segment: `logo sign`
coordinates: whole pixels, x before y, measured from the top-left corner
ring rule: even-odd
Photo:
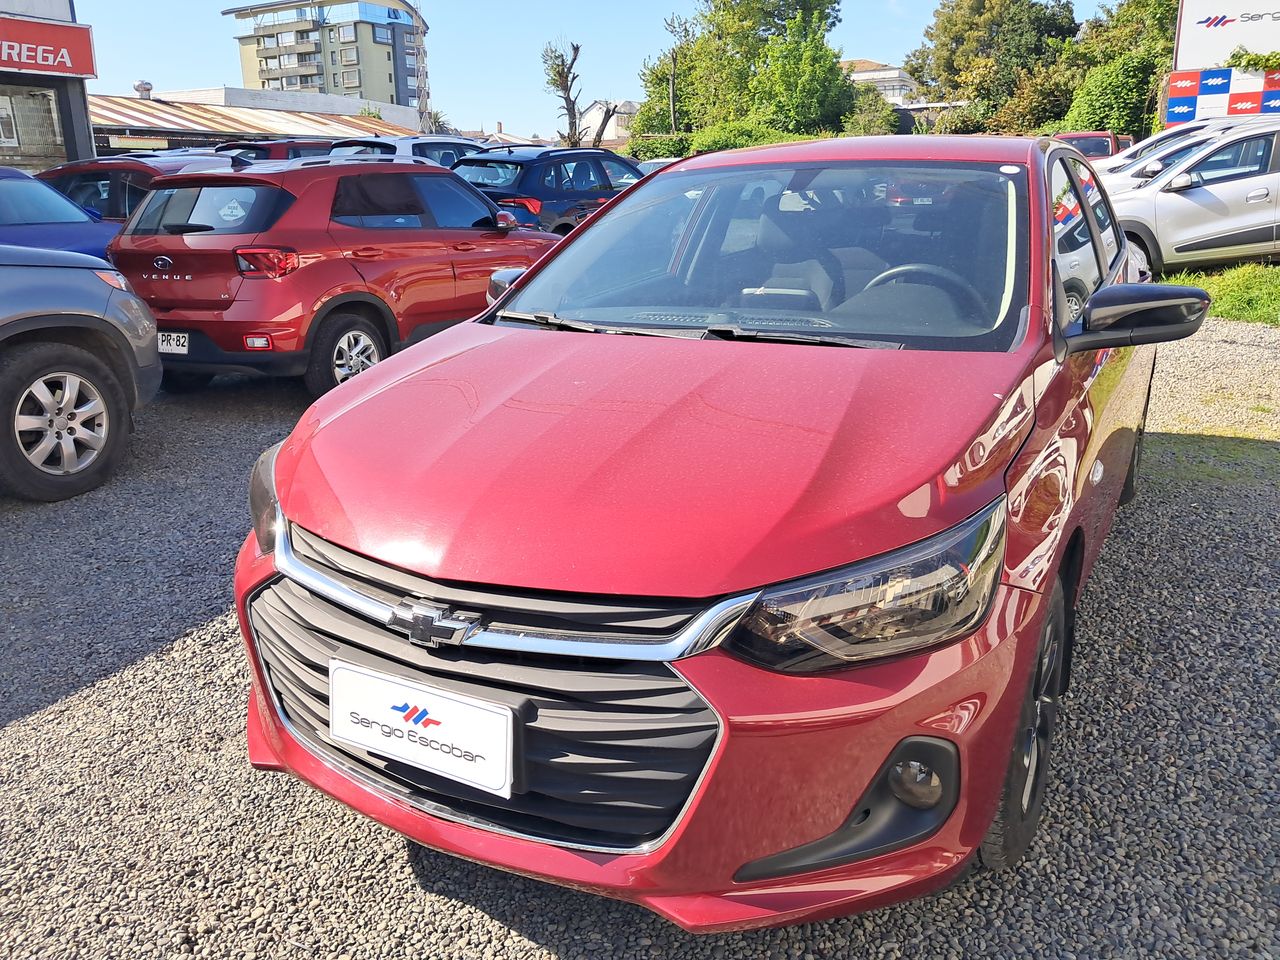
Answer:
[[[1243,46],[1252,52],[1265,53],[1280,49],[1280,0],[1180,0],[1175,47],[1174,69],[1180,71],[1205,69],[1224,63],[1236,47]]]
[[[91,30],[87,25],[60,23],[9,16],[0,16],[0,70],[53,75],[91,78],[96,76]]]
[[[1234,69],[1217,68],[1201,71],[1177,71],[1170,75],[1168,82],[1168,99],[1165,117],[1166,123],[1171,125],[1199,119],[1266,114],[1280,112],[1280,71],[1250,72]]]
[[[173,267],[173,263],[172,259],[166,256],[158,256],[153,261],[153,265],[155,269],[163,271],[169,270]]]
[[[394,610],[390,625],[408,631],[412,643],[433,649],[443,643],[455,646],[460,645],[479,628],[479,615],[455,610],[417,600],[407,600],[401,602]]]
[[[510,799],[513,784],[514,712],[507,706],[426,683],[332,659],[329,664],[329,733],[334,740]],[[423,681],[432,677],[421,673]]]

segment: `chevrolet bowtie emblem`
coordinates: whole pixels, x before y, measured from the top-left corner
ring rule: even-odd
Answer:
[[[443,643],[456,646],[463,644],[470,635],[479,628],[479,614],[451,610],[445,607],[417,600],[406,600],[398,604],[391,617],[390,625],[408,631],[411,642],[422,647],[435,648]]]

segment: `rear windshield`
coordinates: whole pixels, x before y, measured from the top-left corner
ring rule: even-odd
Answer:
[[[1088,157],[1106,157],[1113,154],[1111,138],[1100,136],[1090,136],[1088,137],[1063,137],[1063,139],[1075,147]]]
[[[455,168],[455,172],[464,179],[479,187],[508,187],[513,185],[519,176],[521,165],[516,163],[490,160],[481,160],[465,159]]]
[[[395,153],[395,147],[390,144],[373,142],[353,144],[332,147],[328,152],[329,155],[390,155]]]
[[[90,219],[85,212],[51,187],[34,179],[17,178],[0,180],[0,226],[48,223],[73,223],[84,222]]]
[[[137,216],[125,229],[125,234],[142,235],[171,234],[254,234],[269,228],[283,212],[292,198],[282,189],[263,185],[237,184],[233,185],[177,187],[159,189],[152,192]]]

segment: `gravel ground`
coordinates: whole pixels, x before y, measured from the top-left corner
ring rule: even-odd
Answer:
[[[253,772],[247,765],[243,729],[247,674],[230,608],[230,566],[246,527],[244,480],[257,452],[283,435],[306,405],[300,389],[285,383],[221,381],[203,395],[161,398],[142,413],[128,468],[111,486],[64,505],[36,506],[0,501],[4,559],[0,573],[0,957],[281,957],[790,958],[847,957],[1280,957],[1278,730],[1280,478],[1280,330],[1214,322],[1194,340],[1161,349],[1140,500],[1122,513],[1082,603],[1082,643],[1040,840],[1017,872],[968,881],[937,898],[839,921],[772,932],[695,939],[638,908],[517,878],[421,849],[284,776]]]

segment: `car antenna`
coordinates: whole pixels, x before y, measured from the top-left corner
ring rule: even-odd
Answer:
[[[231,157],[231,166],[233,170],[241,169],[252,164],[252,161],[243,155],[239,154],[236,154]]]

